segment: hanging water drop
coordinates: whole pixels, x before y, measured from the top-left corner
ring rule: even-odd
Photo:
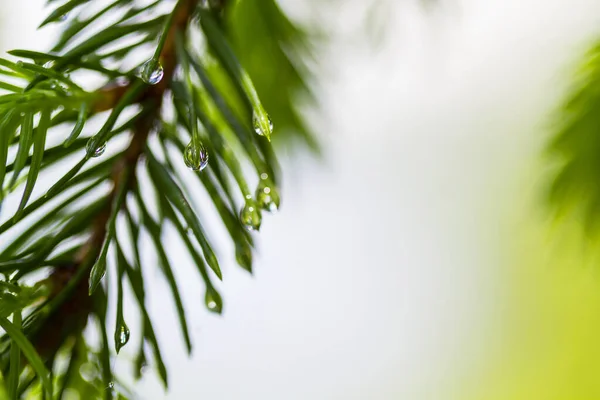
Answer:
[[[59,18],[60,23],[61,22],[65,21],[68,17],[69,14],[68,13],[64,13],[66,14],[62,14]]]
[[[147,370],[147,363],[145,354],[143,349],[141,349],[141,350],[138,354],[135,360],[135,364],[134,375],[136,379],[138,381]]]
[[[52,60],[50,60],[48,61],[43,64],[43,68],[48,69],[52,69],[54,65],[54,61]]]
[[[193,139],[186,147],[184,151],[184,161],[187,167],[195,171],[200,171],[204,169],[208,164],[209,157],[208,152],[204,146],[200,142],[199,145],[195,145]]]
[[[273,124],[271,118],[265,113],[260,114],[254,111],[253,116],[253,127],[255,131],[258,135],[264,136],[268,138],[270,137],[273,131]]]
[[[257,202],[260,208],[269,212],[275,212],[279,210],[280,204],[280,197],[277,189],[274,183],[271,181],[266,173],[262,173],[260,181],[258,186],[256,190],[256,196]]]
[[[207,287],[205,298],[205,303],[209,311],[221,314],[222,310],[222,300],[220,295],[215,289],[211,287]]]
[[[164,70],[161,64],[157,60],[151,59],[143,64],[140,68],[140,78],[145,82],[149,84],[154,85],[158,84],[162,79],[164,75]]]
[[[260,211],[256,203],[250,198],[246,200],[246,202],[240,213],[240,219],[242,223],[248,230],[253,231],[257,231],[260,229],[262,218]]]
[[[120,76],[116,78],[115,78],[114,82],[118,87],[122,87],[126,86],[130,83],[128,78],[125,76]]]
[[[126,345],[128,343],[130,336],[130,331],[128,327],[125,323],[126,322],[122,322],[122,324],[118,327],[117,328],[115,332],[115,344],[116,352],[118,353],[122,347]]]
[[[147,363],[145,361],[139,366],[139,370],[137,371],[136,378],[139,379],[144,375],[145,375],[149,368]]]
[[[108,384],[108,387],[107,385],[106,390],[110,392],[112,397],[114,397],[116,393],[115,387],[115,383],[112,381],[111,380]]]
[[[98,374],[98,372],[95,365],[89,362],[82,363],[79,369],[79,373],[84,380],[88,382],[92,382],[97,378]]]
[[[91,138],[87,143],[86,147],[87,153],[93,157],[98,157],[102,155],[105,152],[107,143],[105,142],[100,145],[100,146],[93,148],[92,149],[93,142],[93,138]]]

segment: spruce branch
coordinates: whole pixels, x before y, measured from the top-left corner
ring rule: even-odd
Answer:
[[[111,335],[117,353],[126,345],[132,333],[141,336],[141,346],[135,359],[136,378],[147,359],[144,344],[150,345],[160,378],[167,387],[168,376],[151,318],[145,307],[144,280],[140,255],[140,232],[149,233],[163,275],[171,292],[186,349],[191,352],[192,344],[182,297],[163,240],[162,222],[170,221],[190,255],[205,286],[204,303],[209,311],[221,314],[224,302],[211,280],[224,278],[209,233],[191,203],[187,187],[193,183],[204,187],[234,245],[239,266],[252,273],[252,231],[261,228],[262,212],[276,211],[280,204],[277,188],[280,178],[278,163],[269,141],[274,128],[262,99],[269,99],[269,91],[254,84],[279,69],[288,75],[280,86],[288,94],[308,89],[288,57],[293,55],[287,45],[301,36],[271,0],[255,4],[253,14],[265,12],[263,24],[272,25],[269,40],[275,40],[272,68],[253,68],[236,39],[248,25],[237,23],[240,2],[177,0],[163,15],[158,1],[141,6],[132,0],[92,1],[69,0],[57,5],[41,26],[62,22],[66,26],[52,51],[46,53],[20,49],[9,52],[17,61],[0,58],[0,99],[0,206],[22,189],[15,212],[0,219],[0,271],[6,278],[0,281],[0,316],[6,335],[0,339],[0,366],[11,398],[19,398],[40,389],[59,400],[69,387],[90,398],[111,398],[116,379],[111,370]],[[273,119],[313,144],[291,100],[282,101]],[[142,319],[142,332],[131,332],[124,318],[124,279],[130,282]],[[91,316],[97,318],[101,345],[97,348],[88,345],[82,332]],[[115,334],[107,333],[109,292],[116,291]],[[148,60],[131,69],[123,68],[146,45],[154,46]],[[90,72],[101,76],[105,83],[91,88],[71,72]],[[72,167],[55,181],[48,179],[53,168],[62,162],[71,162]],[[92,362],[96,372],[91,384],[81,377],[80,365]],[[254,192],[249,187],[248,172],[241,167],[248,160],[259,183]],[[151,188],[156,193],[157,219],[151,213],[145,190]],[[116,15],[116,22],[97,31],[91,29],[107,15]],[[66,18],[90,2],[100,6],[97,11]],[[190,183],[177,166],[183,162],[198,179]],[[25,282],[41,270],[50,274],[29,287]],[[55,375],[55,359],[65,357],[68,367]],[[116,137],[129,139],[122,149],[110,147]],[[141,170],[147,171],[151,181],[142,183],[137,179]],[[203,36],[206,47],[192,41],[193,34]],[[128,233],[117,228],[119,218],[126,222]],[[111,264],[116,274],[109,285],[103,277],[112,273]],[[121,39],[127,36],[136,39],[128,44]],[[99,130],[89,127],[101,121]],[[179,161],[171,157],[179,152]]]

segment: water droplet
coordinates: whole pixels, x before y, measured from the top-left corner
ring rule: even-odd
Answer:
[[[207,287],[205,298],[205,303],[208,309],[213,312],[221,314],[222,310],[222,301],[221,297],[217,291],[212,287]]]
[[[64,14],[59,17],[59,21],[63,22],[64,21],[67,19],[69,14],[67,13]]]
[[[153,59],[150,59],[143,64],[140,69],[140,78],[145,82],[149,84],[154,85],[158,84],[162,79],[164,75],[164,71],[162,65],[157,61]]]
[[[118,76],[114,81],[114,82],[117,86],[122,87],[126,86],[129,84],[129,80],[127,77],[123,76]]]
[[[246,201],[246,202],[240,213],[240,219],[242,223],[248,230],[253,231],[258,231],[260,228],[262,220],[262,217],[257,205],[252,199],[251,199]]]
[[[236,260],[241,267],[248,271],[252,273],[252,251],[249,245],[245,243],[242,245],[237,245],[235,250]]]
[[[122,327],[122,331],[120,337],[120,343],[124,345],[125,344],[128,342],[130,333],[128,328],[126,327]]]
[[[98,375],[97,370],[95,365],[89,362],[86,362],[80,365],[79,372],[80,374],[83,379],[88,382],[93,382],[95,378],[96,379]]]
[[[209,157],[208,153],[206,149],[201,143],[197,147],[192,140],[186,147],[184,153],[184,161],[187,167],[195,171],[200,171],[204,169],[208,164]]]
[[[48,61],[43,64],[43,68],[48,69],[49,69],[53,68],[54,64],[54,61],[50,60]]]
[[[199,4],[200,8],[207,10],[211,8],[211,6],[209,0],[200,0]]]
[[[107,388],[106,386],[106,390],[111,392],[112,396],[116,395],[115,384],[112,380],[110,383],[109,381]]]
[[[273,124],[271,119],[266,113],[262,115],[262,117],[258,115],[255,111],[253,114],[253,125],[255,132],[259,135],[264,136],[268,138],[270,137],[273,131]]]
[[[94,149],[91,148],[91,147],[93,143],[93,138],[91,138],[88,142],[86,146],[86,149],[89,155],[90,153],[92,157],[98,157],[102,155],[105,152],[107,143],[105,142],[99,146]]]
[[[135,363],[134,375],[136,379],[137,380],[141,378],[143,374],[148,370],[146,358],[144,351],[142,350],[143,351],[139,352],[136,358]]]
[[[261,179],[258,186],[256,190],[256,196],[257,202],[260,208],[267,211],[271,212],[275,212],[279,209],[280,205],[280,197],[277,189],[273,182],[268,178],[268,174],[261,174]],[[263,178],[264,175],[267,178]]]
[[[121,350],[120,349],[128,343],[130,336],[130,331],[127,325],[123,322],[121,326],[116,329],[115,334],[115,346],[117,353]]]

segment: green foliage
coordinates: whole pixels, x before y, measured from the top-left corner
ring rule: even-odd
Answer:
[[[258,91],[264,99],[264,104],[278,129],[290,130],[305,143],[311,146],[314,151],[319,147],[311,135],[296,105],[298,95],[309,95],[308,87],[304,78],[307,68],[304,60],[311,55],[306,33],[287,19],[276,3],[271,1],[259,2],[240,1],[237,6],[229,9],[224,22],[235,50],[252,79]],[[264,68],[269,64],[274,68]],[[220,68],[215,64],[215,71]],[[272,76],[277,73],[277,80]]]
[[[597,234],[600,211],[600,134],[600,79],[600,45],[596,45],[587,54],[584,63],[578,73],[576,83],[569,98],[563,106],[559,114],[558,131],[549,146],[549,151],[557,161],[556,174],[549,192],[550,201],[561,214],[570,214],[583,221],[587,232],[591,234]]]
[[[259,230],[263,213],[279,209],[279,166],[269,138],[296,137],[316,150],[316,143],[301,119],[295,97],[310,94],[304,78],[307,72],[300,60],[309,54],[305,34],[286,18],[274,1],[210,1],[188,0],[144,2],[131,0],[47,1],[52,10],[40,26],[62,22],[64,30],[49,53],[20,50],[11,51],[12,59],[0,59],[0,274],[0,325],[6,334],[0,339],[0,366],[9,398],[43,396],[60,400],[70,390],[84,398],[113,398],[116,379],[111,372],[111,361],[134,334],[142,340],[134,362],[134,375],[138,379],[151,351],[156,371],[167,388],[168,375],[151,315],[147,311],[143,270],[156,267],[142,264],[140,242],[142,231],[149,235],[159,268],[170,289],[185,347],[191,353],[192,345],[183,301],[164,242],[163,222],[169,221],[190,255],[205,286],[204,302],[209,312],[222,313],[224,301],[212,282],[224,277],[207,228],[186,195],[193,184],[203,187],[236,248],[236,259],[242,268],[252,273],[253,230]],[[131,333],[124,316],[124,292],[130,285],[142,323],[141,331]],[[96,318],[100,345],[88,344],[83,334],[88,318]],[[116,292],[115,315],[108,315],[108,297]],[[115,318],[115,332],[107,332],[107,318]],[[147,199],[150,192],[155,193],[155,205]],[[108,284],[104,276],[116,273]],[[93,86],[92,75],[102,82]],[[128,229],[118,229],[121,220]],[[122,388],[118,396],[127,397]]]

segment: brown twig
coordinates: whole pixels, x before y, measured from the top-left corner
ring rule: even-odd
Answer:
[[[147,87],[138,101],[148,102],[151,109],[134,126],[130,143],[120,159],[114,164],[111,174],[113,188],[108,196],[107,207],[100,211],[92,223],[92,233],[88,241],[79,249],[71,266],[54,269],[49,278],[54,296],[61,291],[76,274],[78,268],[89,265],[87,261],[98,257],[106,234],[106,225],[111,212],[112,200],[116,195],[117,188],[124,184],[130,187],[133,182],[121,182],[125,168],[130,168],[134,171],[137,164],[144,152],[147,140],[161,108],[163,96],[170,84],[177,62],[175,40],[177,32],[186,31],[198,0],[180,0],[176,6],[174,18],[160,56],[160,60],[164,70],[164,78],[156,85]],[[82,279],[73,291],[70,297],[66,300],[50,315],[39,329],[34,341],[38,352],[46,359],[51,359],[68,337],[82,330],[89,314],[92,310],[93,304],[88,294],[88,279]],[[98,100],[94,108],[95,112],[113,108],[123,94],[128,90],[127,86],[112,85],[100,90]]]

